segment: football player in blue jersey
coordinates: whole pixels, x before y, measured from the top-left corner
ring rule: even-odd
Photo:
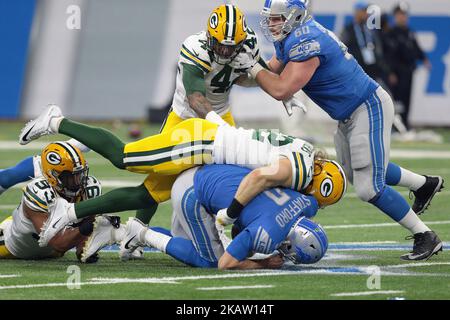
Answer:
[[[392,99],[382,87],[365,73],[335,34],[318,23],[310,14],[308,8],[308,0],[266,0],[262,12],[261,26],[267,38],[274,42],[275,54],[267,64],[271,70],[266,69],[248,54],[241,53],[234,60],[235,67],[245,69],[255,79],[259,86],[277,100],[287,99],[302,88],[306,95],[334,119],[339,121],[335,139],[338,162],[342,164],[360,199],[372,204],[411,232],[414,242],[413,251],[400,257],[406,260],[419,260],[428,259],[442,249],[442,241],[417,217],[427,208],[436,192],[440,191],[443,186],[443,178],[416,174],[389,161],[390,139],[394,110]],[[415,196],[415,200],[412,209],[402,196],[389,186],[394,185],[408,187]]]
[[[293,190],[284,188],[275,188],[269,189],[255,197],[243,210],[239,218],[235,221],[234,228],[237,234],[231,242],[223,233],[217,233],[214,215],[232,199],[241,181],[252,170],[232,165],[213,165],[193,168],[186,171],[178,177],[172,189],[172,197],[173,213],[171,230],[164,232],[150,229],[135,218],[130,218],[126,226],[125,240],[128,247],[146,245],[156,248],[191,266],[208,268],[237,269],[280,268],[284,261],[284,257],[296,263],[308,264],[318,262],[324,255],[328,246],[328,240],[322,227],[309,219],[315,215],[318,209],[318,202],[313,196],[305,195]]]

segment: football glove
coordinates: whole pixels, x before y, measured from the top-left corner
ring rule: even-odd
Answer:
[[[258,62],[259,58],[259,54],[255,56],[250,52],[246,51],[242,52],[241,52],[230,62],[229,66],[235,69],[240,69],[248,71],[254,67]]]
[[[227,213],[227,208],[225,208],[218,211],[216,217],[216,224],[218,224],[222,226],[224,226],[232,224],[237,220],[234,218],[229,217]]]
[[[300,99],[294,96],[289,99],[285,100],[282,101],[288,115],[291,116],[293,113],[293,108],[300,108],[305,115],[307,113],[307,109]]]
[[[224,226],[218,223],[216,219],[215,225],[218,232],[219,238],[223,246],[224,250],[226,250],[226,249],[231,242],[231,240],[226,236]]]

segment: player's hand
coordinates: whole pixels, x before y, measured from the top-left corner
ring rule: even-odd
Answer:
[[[255,56],[250,52],[244,51],[246,52],[241,52],[231,61],[229,65],[233,68],[236,69],[240,69],[248,71],[251,69],[258,63],[259,55]]]
[[[284,261],[283,257],[279,254],[277,254],[261,261],[263,263],[263,267],[269,269],[277,269],[281,268],[284,262]]]
[[[225,208],[218,211],[216,217],[216,224],[218,224],[222,226],[224,226],[232,224],[236,221],[236,219],[229,217],[227,213],[227,208]]]
[[[291,116],[293,113],[293,108],[300,108],[305,115],[307,113],[307,109],[306,107],[299,98],[298,98],[294,96],[292,98],[285,100],[282,101],[288,115]]]
[[[231,240],[226,236],[224,226],[218,223],[216,219],[215,226],[217,230],[218,234],[218,235],[224,249],[225,250],[231,242]]]

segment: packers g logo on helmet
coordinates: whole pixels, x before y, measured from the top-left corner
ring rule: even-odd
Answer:
[[[48,162],[49,163],[53,165],[57,165],[61,163],[61,158],[58,153],[54,152],[49,152],[46,157],[46,158]]]
[[[314,172],[312,180],[306,191],[309,194],[315,197],[318,203],[321,208],[331,205],[337,202],[342,198],[346,191],[347,183],[345,174],[341,166],[336,161],[321,159],[316,159],[314,162]]]
[[[232,5],[221,5],[213,10],[209,18],[207,26],[207,35],[208,39],[207,43],[208,49],[214,53],[214,60],[220,64],[228,64],[237,55],[242,48],[247,36],[247,29],[244,16],[240,9]]]
[[[88,167],[83,155],[79,149],[66,142],[54,142],[45,147],[41,154],[41,162],[43,175],[49,183],[60,195],[71,198],[76,197],[79,195],[86,185],[88,172]]]

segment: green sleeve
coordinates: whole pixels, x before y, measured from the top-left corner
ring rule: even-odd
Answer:
[[[206,89],[203,71],[199,68],[193,65],[183,63],[183,69],[182,80],[186,91],[186,95],[188,96],[195,92],[199,92],[206,96]]]

